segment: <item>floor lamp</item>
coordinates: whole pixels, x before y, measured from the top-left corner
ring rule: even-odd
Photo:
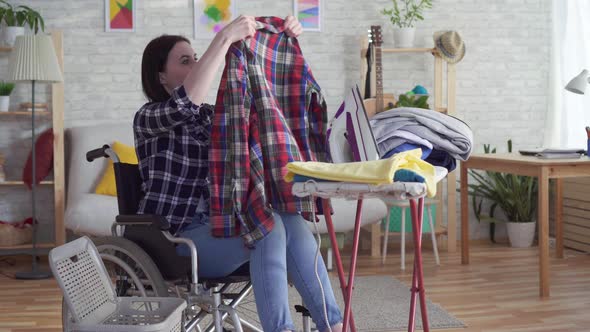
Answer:
[[[51,277],[51,273],[40,271],[37,264],[37,229],[38,227],[36,219],[36,185],[35,116],[35,82],[41,82],[54,83],[62,81],[62,77],[61,72],[51,37],[45,34],[37,34],[33,35],[25,35],[16,37],[14,48],[9,61],[9,80],[16,82],[31,82],[32,92],[32,112],[31,116],[32,136],[32,150],[31,154],[32,158],[32,182],[31,187],[33,228],[32,231],[32,271],[16,273],[15,277],[18,279],[43,279]]]

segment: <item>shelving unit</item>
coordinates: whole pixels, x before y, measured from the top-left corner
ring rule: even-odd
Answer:
[[[29,116],[29,118],[32,114],[28,111],[9,111],[7,112],[0,112],[0,116]],[[51,116],[52,113],[49,111],[35,111],[35,116]]]
[[[53,186],[54,200],[54,241],[49,243],[38,243],[37,246],[42,249],[49,249],[65,243],[64,207],[65,203],[65,182],[64,139],[63,115],[64,109],[64,82],[51,84],[51,94],[50,111],[35,111],[35,117],[51,117],[54,138],[53,147],[53,180],[49,181],[42,181],[39,185],[48,186]],[[59,64],[63,74],[63,35],[61,31],[50,31]],[[32,248],[31,244],[14,246],[0,246],[0,255],[8,255],[21,253],[25,253]],[[7,117],[22,117],[30,120],[31,112],[14,110],[7,112],[0,112],[0,120]],[[0,187],[16,187],[25,186],[24,182],[16,180],[9,180],[0,183]],[[12,51],[12,47],[0,47],[0,52],[8,53]]]
[[[439,112],[450,115],[455,115],[456,101],[455,94],[456,82],[455,65],[444,62],[435,48],[381,48],[381,53],[391,53],[395,54],[412,53],[418,54],[429,53],[433,55],[434,61],[434,103],[433,110]],[[446,235],[446,247],[448,252],[456,252],[457,247],[456,226],[456,177],[455,172],[450,172],[446,178],[447,216],[447,223],[446,227],[442,225],[442,207],[444,198],[442,182],[438,184],[437,191],[439,194],[439,202],[436,204],[437,208],[436,221],[436,235]],[[371,227],[371,236],[372,256],[379,256],[382,232],[380,225],[376,224]],[[361,69],[366,62],[366,55],[368,47],[368,39],[364,38],[361,42]],[[446,91],[447,101],[445,106],[443,103],[443,85],[444,87],[443,72],[445,66],[446,68]],[[364,70],[361,70],[361,82],[364,82],[366,74]],[[371,91],[375,91],[374,85],[375,79],[371,79],[372,85]],[[374,71],[370,74],[375,75]]]

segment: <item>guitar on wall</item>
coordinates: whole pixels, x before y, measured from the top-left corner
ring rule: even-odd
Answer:
[[[371,26],[369,38],[369,44],[373,46],[372,51],[374,58],[374,63],[376,75],[375,94],[373,98],[368,98],[363,101],[368,117],[370,118],[376,114],[384,111],[385,110],[393,108],[396,102],[395,98],[393,94],[383,94],[382,65],[382,52],[381,48],[382,42],[382,37],[381,26]],[[370,80],[371,75],[367,75],[366,80]]]

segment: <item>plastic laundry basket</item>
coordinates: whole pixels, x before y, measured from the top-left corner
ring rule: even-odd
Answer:
[[[182,312],[186,307],[186,303],[183,299],[177,298],[135,297],[117,297],[110,279],[98,252],[93,243],[86,236],[51,250],[49,254],[49,262],[53,273],[63,293],[66,302],[75,322],[72,326],[72,331],[97,332],[109,331],[128,332],[180,332],[182,328]]]

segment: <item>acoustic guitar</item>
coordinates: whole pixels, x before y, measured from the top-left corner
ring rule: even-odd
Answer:
[[[373,46],[372,53],[374,57],[374,64],[376,73],[375,92],[375,97],[366,99],[363,101],[367,114],[370,118],[376,114],[384,111],[393,108],[396,102],[395,98],[393,94],[383,94],[382,65],[382,52],[381,48],[382,42],[382,37],[381,26],[371,26],[371,27],[369,38],[369,46]],[[370,80],[371,75],[367,75],[366,80]]]

